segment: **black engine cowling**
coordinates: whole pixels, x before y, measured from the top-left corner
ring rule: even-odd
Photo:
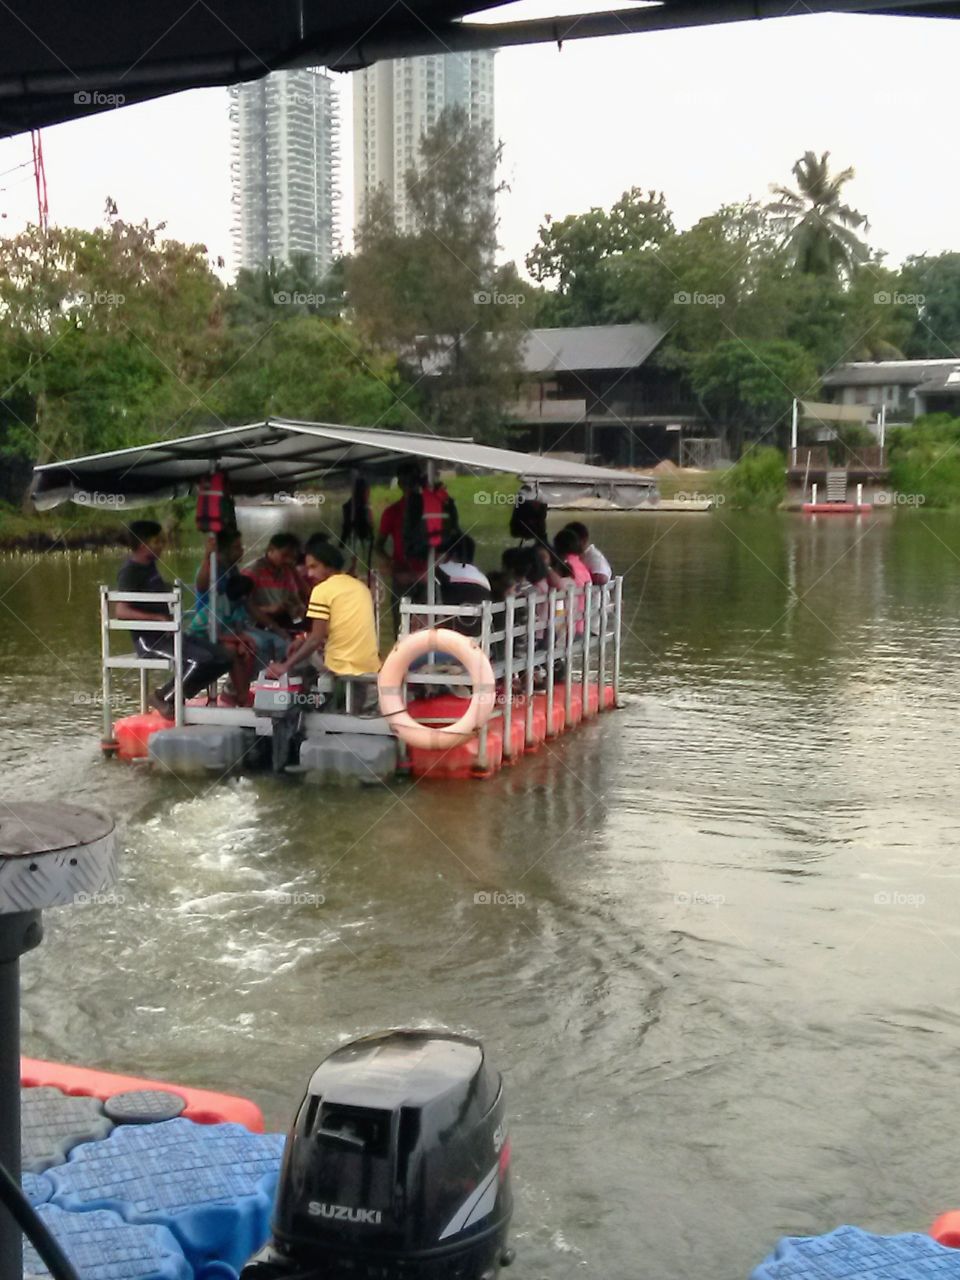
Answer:
[[[328,1280],[491,1280],[512,1258],[505,1244],[512,1205],[509,1175],[510,1153],[500,1075],[488,1065],[482,1045],[468,1037],[442,1032],[397,1030],[364,1037],[333,1052],[315,1071],[286,1144],[273,1222],[273,1241],[245,1267],[242,1280],[266,1280],[313,1276]]]

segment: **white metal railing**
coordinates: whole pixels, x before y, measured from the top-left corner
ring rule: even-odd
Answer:
[[[524,716],[525,746],[534,745],[534,695],[538,671],[543,671],[542,690],[546,696],[547,736],[554,736],[557,665],[562,660],[565,721],[571,723],[575,685],[581,685],[582,717],[592,715],[590,685],[597,683],[597,711],[605,709],[608,687],[617,706],[620,699],[622,580],[619,576],[602,585],[570,586],[563,590],[507,596],[504,602],[457,606],[445,604],[414,604],[408,596],[401,601],[401,638],[428,625],[477,632],[476,639],[489,658],[499,690],[495,715],[503,720],[503,750],[508,757],[513,753],[512,730],[514,716],[519,710]],[[457,683],[457,676],[429,669],[408,671],[404,686],[427,688]],[[486,767],[488,731],[485,725],[479,736],[478,767]],[[436,716],[430,722],[449,723],[455,718]]]
[[[174,679],[174,722],[179,728],[184,721],[183,674],[183,585],[178,581],[168,593],[116,591],[104,585],[100,586],[103,722],[103,740],[108,743],[112,735],[112,671],[139,671],[141,713],[147,710],[147,673],[152,670],[172,671]],[[111,653],[110,638],[113,631],[172,633],[174,637],[172,657],[142,657],[136,652],[119,655]],[[155,621],[119,619],[113,616],[112,606],[118,603],[166,605],[170,612],[169,619],[159,618]]]

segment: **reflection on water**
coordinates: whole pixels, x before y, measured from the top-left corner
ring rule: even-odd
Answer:
[[[441,1025],[480,1033],[506,1074],[516,1154],[518,1278],[745,1276],[779,1234],[824,1230],[844,1220],[883,1230],[926,1228],[934,1212],[956,1201],[949,1061],[960,1036],[954,999],[960,962],[960,888],[955,862],[960,521],[934,516],[864,519],[596,516],[593,534],[627,576],[624,708],[483,783],[400,785],[360,795],[263,777],[190,785],[98,760],[96,582],[116,571],[116,555],[0,559],[1,765],[10,796],[62,796],[107,806],[125,821],[126,854],[117,903],[48,912],[45,947],[24,961],[27,1051],[249,1093],[284,1128],[316,1059],[346,1036],[388,1024]]]

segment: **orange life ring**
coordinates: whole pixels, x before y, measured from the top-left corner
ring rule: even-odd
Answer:
[[[384,661],[378,679],[380,713],[389,720],[394,731],[407,746],[432,750],[446,749],[464,744],[488,721],[495,708],[495,678],[488,658],[475,640],[448,629],[427,629],[412,633],[398,642]],[[407,712],[403,697],[403,681],[412,662],[431,652],[450,653],[463,665],[472,686],[472,695],[465,713],[450,726],[428,726],[418,722]]]

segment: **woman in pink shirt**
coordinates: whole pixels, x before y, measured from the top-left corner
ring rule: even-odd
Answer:
[[[592,575],[580,556],[580,540],[573,530],[566,528],[559,531],[554,540],[554,549],[557,555],[568,567],[577,588],[592,585]],[[579,595],[574,605],[575,634],[582,635],[584,630],[583,616],[584,612],[584,597]]]

